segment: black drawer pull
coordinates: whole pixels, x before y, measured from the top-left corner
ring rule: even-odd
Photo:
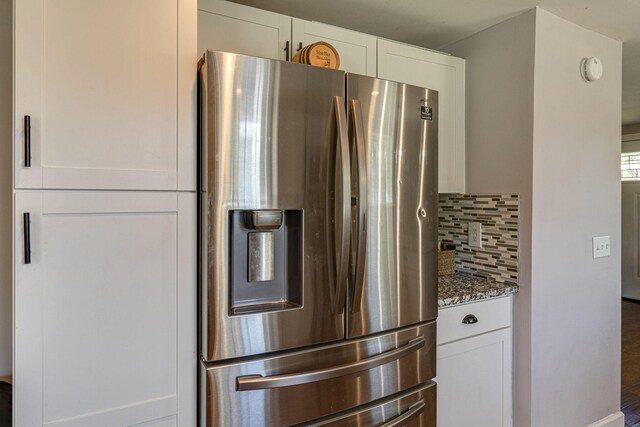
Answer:
[[[25,114],[24,119],[24,156],[25,154],[24,163],[24,167],[28,168],[31,167],[31,133],[30,116]]]
[[[471,314],[470,314],[466,316],[465,316],[462,321],[463,324],[473,324],[478,323],[478,319],[475,315]]]
[[[24,264],[31,264],[31,257],[30,234],[30,213],[23,213],[23,224],[24,246]]]

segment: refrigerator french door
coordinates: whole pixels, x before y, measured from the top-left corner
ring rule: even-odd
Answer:
[[[349,290],[347,317],[347,339],[419,323],[437,318],[437,123],[434,118],[437,110],[438,92],[404,84],[348,73],[347,78],[347,96],[352,136],[351,153],[353,169],[352,199],[357,200],[352,211],[355,232],[352,239],[352,285]]]
[[[200,378],[201,422],[205,425],[289,425],[359,414],[375,402],[382,403],[416,387],[430,388],[426,396],[435,395],[435,374],[437,146],[437,92],[398,83],[287,62],[208,51],[199,69],[199,197],[200,349],[201,355]],[[412,410],[410,419],[429,427],[432,401],[427,398]]]
[[[296,66],[290,63],[209,51],[201,74],[202,94],[201,192],[200,196],[202,272],[201,298],[203,318],[201,341],[202,354],[207,361],[236,358],[343,339],[345,334],[343,315],[348,268],[348,247],[350,214],[347,124],[344,105],[345,81],[343,72]],[[250,249],[269,248],[251,267],[258,275],[261,261],[267,270],[256,281],[249,277]],[[271,226],[254,223],[269,220],[270,214],[274,221]]]

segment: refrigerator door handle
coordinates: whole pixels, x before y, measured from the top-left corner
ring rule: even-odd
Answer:
[[[357,197],[352,198],[357,210],[357,214],[353,221],[353,229],[355,233],[354,248],[353,256],[354,260],[352,276],[354,284],[350,312],[358,312],[361,306],[364,286],[364,276],[366,256],[366,216],[367,194],[367,177],[365,147],[364,128],[360,101],[355,99],[350,101],[351,116],[353,121],[354,147],[354,167],[357,171],[356,179],[357,181]]]
[[[414,418],[418,416],[423,412],[425,408],[425,404],[424,400],[420,400],[409,407],[408,410],[396,418],[386,423],[381,425],[381,427],[398,427],[404,425]]]
[[[349,147],[346,113],[344,99],[340,96],[334,96],[334,106],[336,118],[337,136],[335,182],[335,193],[336,197],[334,230],[335,236],[335,251],[336,281],[332,304],[334,314],[341,314],[344,309],[348,279],[350,226],[351,217],[350,206],[350,180]]]
[[[422,335],[413,339],[403,346],[394,349],[353,363],[346,364],[305,372],[264,377],[260,375],[252,375],[236,377],[236,387],[237,391],[261,390],[285,387],[316,382],[323,380],[339,377],[375,368],[382,365],[395,361],[416,351],[425,346],[425,340]]]

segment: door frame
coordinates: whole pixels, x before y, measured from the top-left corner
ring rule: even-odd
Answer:
[[[625,188],[634,185],[640,185],[640,180],[636,181],[621,181],[621,195],[622,222],[621,224],[622,234],[621,281],[621,289],[623,298],[640,299],[640,287],[637,292],[630,292],[633,288],[633,284],[626,280],[627,276],[633,278],[632,271],[636,271],[636,278],[638,278],[638,251],[640,248],[639,239],[630,239],[624,237],[629,235],[629,232],[625,232],[625,224],[632,220],[631,224],[636,224],[633,228],[634,234],[638,234],[638,222],[637,207],[629,214],[634,216],[633,220],[628,218],[623,205],[625,197]],[[622,135],[621,154],[632,152],[640,152],[640,133]],[[631,256],[634,261],[631,267],[625,260],[625,255],[630,250],[636,254]],[[625,282],[628,283],[625,287]]]

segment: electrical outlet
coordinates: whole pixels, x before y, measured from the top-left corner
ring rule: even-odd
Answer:
[[[469,246],[473,247],[477,247],[482,248],[482,224],[478,222],[469,222],[468,225],[468,242]]]
[[[608,257],[610,256],[610,236],[601,236],[597,237],[593,237],[592,242],[593,240],[593,258]]]

